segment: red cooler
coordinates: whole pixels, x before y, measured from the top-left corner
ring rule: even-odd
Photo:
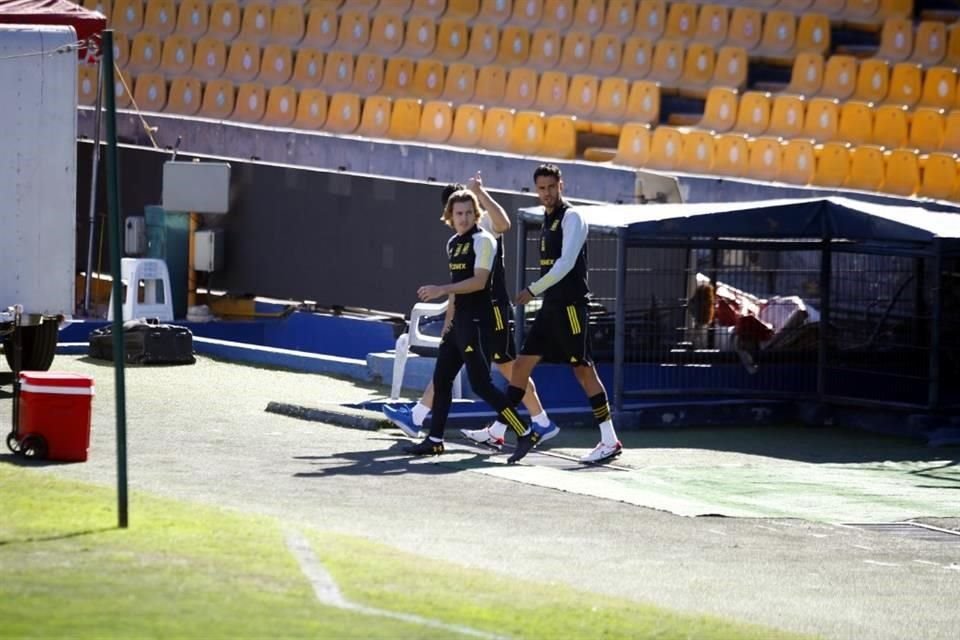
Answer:
[[[94,393],[94,382],[91,377],[68,372],[23,371],[20,376],[20,400],[18,437],[21,442],[30,435],[40,436],[46,445],[47,459],[62,461],[86,461],[90,434],[92,400]]]

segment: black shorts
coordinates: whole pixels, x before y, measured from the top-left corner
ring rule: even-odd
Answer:
[[[493,310],[493,334],[490,346],[492,350],[491,359],[493,363],[505,363],[515,361],[516,353],[514,327],[513,305],[507,303],[495,303]]]
[[[570,364],[576,366],[593,364],[588,328],[586,302],[569,305],[544,304],[538,312],[523,344],[520,354],[539,356],[548,362]]]

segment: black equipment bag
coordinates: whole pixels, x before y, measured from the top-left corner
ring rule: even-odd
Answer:
[[[192,332],[185,327],[159,323],[155,318],[146,320],[134,320],[124,323],[124,339],[125,361],[132,364],[195,364],[192,342]],[[88,355],[94,359],[113,360],[113,345],[112,326],[109,325],[91,332],[89,342]]]

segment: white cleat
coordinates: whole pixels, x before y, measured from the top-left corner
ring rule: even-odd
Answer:
[[[579,462],[587,464],[594,464],[608,461],[620,455],[623,449],[621,444],[618,440],[614,445],[607,445],[602,442],[597,445],[591,452],[579,458]]]
[[[489,428],[475,429],[477,430],[463,429],[460,430],[464,437],[471,442],[489,447],[497,450],[501,449],[504,443],[504,439],[495,437],[490,433]]]

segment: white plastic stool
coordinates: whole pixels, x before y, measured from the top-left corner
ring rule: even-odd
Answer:
[[[446,311],[448,302],[440,303],[417,303],[411,311],[408,332],[399,336],[396,341],[391,390],[391,399],[396,400],[401,392],[404,371],[407,358],[410,347],[417,346],[439,348],[441,337],[427,336],[420,332],[420,318],[441,314]],[[453,382],[452,397],[457,400],[462,397],[461,375],[462,368]]]
[[[141,318],[156,318],[163,322],[174,321],[171,284],[166,263],[161,259],[121,258],[121,280],[126,284],[122,309],[124,321]],[[108,320],[113,320],[113,297],[111,293],[108,315]],[[141,301],[141,284],[143,284]]]

